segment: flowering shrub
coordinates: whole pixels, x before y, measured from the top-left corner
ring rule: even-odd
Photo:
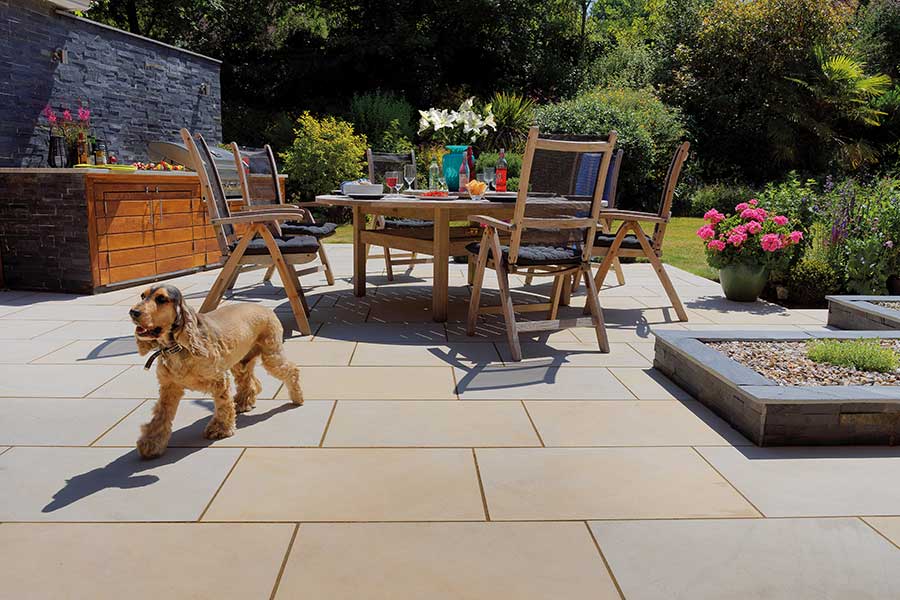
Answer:
[[[496,129],[496,123],[490,104],[486,105],[481,111],[475,109],[473,96],[461,103],[458,110],[437,109],[433,107],[425,111],[420,110],[419,133],[421,135],[431,132],[433,139],[444,144],[461,143],[472,143],[485,137],[490,129]]]
[[[789,219],[782,215],[771,215],[755,198],[747,202],[742,202],[735,206],[735,215],[724,215],[715,208],[707,211],[703,219],[708,222],[697,231],[697,235],[704,241],[709,265],[714,268],[721,268],[732,264],[763,265],[771,268],[781,264],[788,259],[792,248],[801,242],[803,235],[801,231],[791,229]]]

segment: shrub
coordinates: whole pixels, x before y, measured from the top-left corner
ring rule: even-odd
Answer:
[[[344,181],[358,178],[362,172],[367,141],[365,135],[356,135],[351,124],[331,117],[315,118],[309,112],[305,112],[297,119],[293,144],[280,156],[284,162],[284,170],[289,176],[288,183],[292,192],[302,200],[311,200],[315,195],[329,192]]]
[[[508,152],[504,155],[507,161],[508,170],[507,174],[508,178],[520,178],[522,161],[522,155],[514,153]],[[499,153],[482,152],[476,159],[476,173],[483,171],[485,167],[495,167],[499,157]]]
[[[383,132],[382,141],[379,146],[378,151],[401,153],[407,153],[413,149],[413,145],[410,139],[404,135],[398,121],[392,120],[387,130]]]
[[[789,271],[786,280],[789,301],[795,305],[810,307],[825,306],[825,296],[839,292],[841,287],[840,277],[826,260],[819,257],[806,256]]]
[[[543,132],[605,136],[611,129],[618,132],[617,146],[625,151],[618,189],[623,199],[622,208],[657,209],[663,181],[673,153],[685,134],[683,122],[679,112],[660,101],[651,90],[600,89],[560,103],[539,107],[536,112],[536,121]]]
[[[691,195],[689,205],[686,216],[701,217],[710,210],[714,209],[724,212],[730,210],[737,204],[754,197],[755,193],[750,187],[740,184],[731,185],[722,183],[715,183],[697,188]]]
[[[881,345],[880,340],[868,339],[844,340],[827,339],[809,342],[807,346],[807,354],[810,359],[816,362],[848,367],[863,371],[871,371],[885,373],[895,371],[898,367],[898,358],[896,352],[892,349]]]
[[[414,107],[404,99],[398,97],[391,92],[376,91],[368,93],[354,95],[351,100],[349,110],[349,119],[353,124],[356,131],[366,136],[373,150],[380,151],[396,151],[390,145],[395,142],[397,138],[405,138],[410,140],[414,134]]]
[[[496,125],[495,129],[488,134],[483,145],[484,149],[498,151],[505,148],[509,153],[523,150],[528,131],[533,123],[535,105],[534,101],[518,94],[497,92],[493,96],[490,103]]]
[[[895,78],[900,76],[900,4],[895,0],[873,0],[858,11],[856,25],[859,30],[859,35],[854,45],[865,61],[870,67]]]
[[[586,78],[585,84],[586,88],[593,88],[598,86],[632,88],[639,89],[651,86],[654,82],[654,76],[658,67],[658,62],[655,54],[649,45],[641,41],[634,41],[627,39],[621,41],[615,46],[601,55],[591,66]]]

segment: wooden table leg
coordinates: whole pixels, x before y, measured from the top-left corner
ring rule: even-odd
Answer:
[[[361,208],[354,206],[352,210],[353,234],[353,273],[354,295],[358,297],[364,297],[366,292],[365,287],[367,248],[361,237],[362,232],[365,228],[365,216],[362,212]]]
[[[433,250],[433,319],[437,322],[446,322],[448,313],[449,275],[449,252],[450,240],[449,211],[441,209],[435,209],[434,217]]]

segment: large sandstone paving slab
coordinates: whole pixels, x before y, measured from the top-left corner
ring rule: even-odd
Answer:
[[[16,599],[119,600],[144,600],[202,598],[229,600],[265,599],[270,596],[295,526],[291,524],[181,524],[177,523],[93,524],[7,524],[0,525],[0,578],[3,597]]]
[[[455,367],[457,391],[462,400],[496,400],[543,399],[574,400],[578,399],[593,400],[618,400],[635,398],[631,393],[607,368],[591,367],[568,367],[540,360],[500,365],[476,365],[469,368]]]
[[[20,445],[75,446],[87,446],[136,408],[141,401],[134,399],[103,399],[81,400],[66,398],[0,398],[0,414],[5,415],[0,421],[0,444]]]
[[[472,451],[466,449],[274,449],[251,448],[246,451],[205,515],[204,520],[221,521],[424,521],[481,520],[485,517]]]
[[[170,448],[160,459],[142,460],[135,450],[112,448],[15,447],[0,456],[0,521],[193,521],[198,519],[240,454],[241,450],[228,448],[193,450]]]
[[[570,600],[614,600],[619,596],[584,523],[424,523],[304,524],[300,528],[276,596],[279,600],[302,597],[336,600],[420,600],[464,600],[514,598],[518,600],[533,600],[555,598]]]
[[[818,599],[877,600],[900,597],[900,552],[857,518],[823,519],[680,520],[670,521],[592,522],[590,526],[626,598],[630,600],[718,600],[724,598],[746,600],[779,600]]]
[[[745,500],[691,448],[548,448],[526,449],[477,449],[476,453],[490,517],[495,520],[644,519],[707,517],[758,517],[759,513]]]
[[[33,364],[21,365],[0,364],[0,397],[63,398],[81,398],[102,386],[123,372],[127,367],[119,365],[37,365]],[[117,398],[130,397],[126,395],[110,395],[109,397]]]

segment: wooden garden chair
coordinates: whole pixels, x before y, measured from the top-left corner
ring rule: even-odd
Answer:
[[[622,221],[615,234],[608,231],[602,231],[596,235],[592,250],[592,256],[604,257],[594,278],[594,287],[600,289],[610,268],[618,257],[645,257],[651,263],[680,321],[687,321],[688,317],[673,285],[661,261],[662,249],[666,228],[671,216],[671,210],[674,193],[682,167],[688,155],[690,144],[684,141],[677,149],[670,164],[664,183],[659,209],[656,213],[618,210],[603,210],[600,214],[601,220],[607,222]],[[654,227],[653,234],[648,236],[642,228],[642,223],[652,223]]]
[[[366,155],[368,170],[368,178],[371,183],[383,183],[385,172],[393,170],[400,172],[400,179],[403,184],[403,165],[408,164],[416,165],[415,152],[403,153],[374,152],[371,148],[367,148]],[[410,265],[410,271],[415,264],[432,263],[432,258],[417,258],[416,252],[392,255],[389,247],[385,246],[383,254],[385,262],[388,281],[393,281],[393,266],[398,265]],[[374,224],[376,229],[395,228],[407,229],[414,228],[428,229],[434,226],[433,221],[404,218],[388,218],[382,215],[377,215]],[[368,245],[366,251],[368,256]]]
[[[233,141],[231,147],[238,173],[243,199],[248,207],[259,209],[278,209],[288,206],[298,208],[301,216],[298,220],[279,223],[281,233],[288,236],[307,235],[315,237],[320,243],[318,254],[329,286],[334,284],[334,278],[330,263],[322,240],[335,234],[337,227],[335,223],[325,222],[317,223],[309,210],[300,204],[287,205],[279,182],[277,164],[270,146],[266,145],[260,150],[242,149]],[[263,174],[271,178],[272,191],[269,198],[261,198],[251,185],[249,175]],[[275,269],[274,264],[267,269],[263,281],[269,281]]]
[[[467,322],[467,334],[474,335],[479,314],[503,312],[512,359],[519,362],[522,357],[518,334],[522,332],[553,330],[581,326],[592,326],[595,330],[600,350],[609,353],[609,344],[596,288],[590,274],[590,261],[593,243],[597,230],[606,178],[617,135],[613,130],[605,141],[568,141],[540,138],[538,127],[531,127],[527,141],[513,217],[508,221],[480,215],[470,216],[470,220],[485,226],[481,242],[469,245],[467,249],[477,257]],[[596,168],[590,214],[583,217],[530,218],[525,216],[530,179],[537,157],[543,164],[540,168],[564,168],[570,160],[583,161],[588,153],[600,154],[602,158]],[[514,306],[509,287],[509,274],[532,268],[532,276],[555,278],[549,303]],[[591,314],[591,318],[557,319],[563,282],[582,273],[587,278],[589,290],[587,308]],[[481,307],[480,300],[486,268],[494,269],[497,273],[501,303],[499,307]],[[516,322],[515,311],[548,311],[548,319],[541,321]],[[508,245],[501,244],[501,234],[510,236]]]
[[[299,209],[283,206],[273,209],[248,209],[231,216],[219,174],[205,140],[199,133],[193,138],[188,130],[182,128],[181,136],[191,156],[201,184],[201,188],[225,263],[200,308],[201,313],[212,311],[219,305],[224,294],[233,284],[242,267],[248,265],[259,268],[273,266],[278,269],[285,291],[296,320],[298,330],[305,335],[312,334],[308,319],[308,309],[299,279],[299,275],[320,270],[319,266],[299,272],[293,266],[314,261],[318,257],[319,243],[313,236],[298,236],[288,237],[280,235],[279,221],[296,219],[300,217]],[[237,231],[236,226],[243,228],[243,234]]]

